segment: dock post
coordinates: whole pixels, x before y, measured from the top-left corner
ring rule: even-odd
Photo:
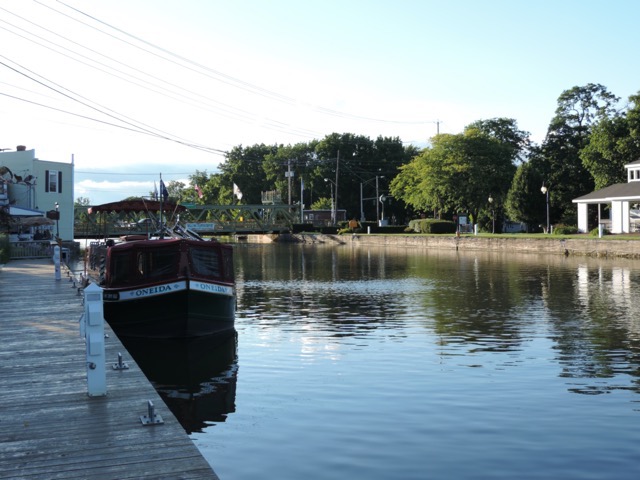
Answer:
[[[92,282],[89,286],[84,289],[84,312],[80,320],[81,324],[81,334],[84,334],[86,345],[86,363],[88,396],[103,396],[107,394],[106,379],[106,369],[104,323],[103,296],[103,289]]]
[[[55,274],[55,280],[60,282],[61,278],[61,271],[60,267],[61,259],[61,251],[60,246],[56,245],[54,248],[53,260],[54,264]]]

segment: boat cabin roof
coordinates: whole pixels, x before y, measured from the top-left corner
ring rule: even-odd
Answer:
[[[213,248],[232,249],[232,246],[214,240],[208,241],[179,238],[166,238],[164,239],[137,239],[133,241],[128,241],[120,243],[116,243],[112,248],[116,248],[118,251],[135,250],[150,250],[173,246],[174,245],[183,244],[203,248]]]

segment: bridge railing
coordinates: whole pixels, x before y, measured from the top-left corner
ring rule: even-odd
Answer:
[[[185,205],[187,211],[180,213],[180,224],[207,224],[207,229],[193,229],[202,234],[225,234],[230,233],[288,231],[294,223],[298,223],[299,213],[298,207],[281,204],[269,205]],[[95,214],[90,215],[77,208],[75,223],[75,237],[98,238],[135,234],[155,233],[157,229],[156,220],[141,224],[141,219],[129,218],[124,215],[109,215],[98,218]],[[171,226],[175,218],[166,218],[166,223]],[[156,218],[150,213],[151,220]]]

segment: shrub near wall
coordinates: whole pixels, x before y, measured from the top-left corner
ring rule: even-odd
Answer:
[[[561,224],[554,226],[553,231],[552,233],[556,235],[570,235],[577,234],[578,230],[576,226],[564,225]]]
[[[418,219],[410,221],[407,230],[419,233],[442,234],[450,234],[456,232],[456,225],[454,222],[450,221],[435,219]]]

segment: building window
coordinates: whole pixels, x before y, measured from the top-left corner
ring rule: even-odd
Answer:
[[[62,193],[62,172],[55,170],[46,170],[46,178],[45,191],[47,192]]]

